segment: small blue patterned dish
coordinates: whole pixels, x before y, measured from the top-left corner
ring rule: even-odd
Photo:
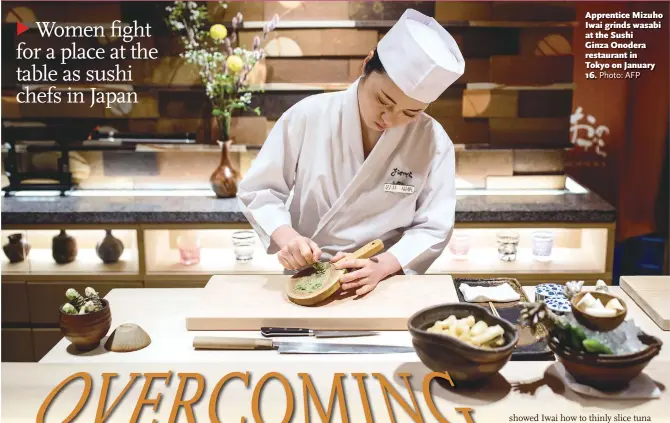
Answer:
[[[552,296],[564,296],[564,286],[559,284],[547,283],[545,284],[540,284],[536,286],[535,291],[535,302],[543,300]]]
[[[571,312],[572,310],[569,300],[565,296],[561,295],[555,295],[557,296],[552,296],[545,299],[544,301],[548,309],[559,315],[563,315]]]

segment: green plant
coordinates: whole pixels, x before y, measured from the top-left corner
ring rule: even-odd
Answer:
[[[188,63],[196,65],[208,97],[212,104],[212,115],[217,118],[223,140],[228,140],[231,118],[235,110],[249,111],[254,89],[250,87],[248,81],[250,73],[258,62],[264,58],[264,51],[260,46],[269,33],[275,29],[279,21],[279,16],[275,15],[263,28],[262,36],[255,36],[250,50],[239,44],[238,30],[243,22],[243,15],[239,12],[232,18],[230,34],[224,24],[212,22],[207,3],[175,1],[172,5],[165,7],[168,14],[166,22],[173,32],[177,34],[184,49],[181,55]],[[226,2],[217,2],[209,7],[227,9]],[[260,110],[257,106],[253,111],[260,116]]]

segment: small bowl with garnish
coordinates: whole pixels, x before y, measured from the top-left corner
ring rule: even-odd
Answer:
[[[437,372],[448,372],[453,381],[467,384],[484,382],[497,374],[510,359],[519,339],[519,334],[516,326],[504,319],[495,316],[482,306],[468,303],[450,303],[425,308],[409,318],[408,327],[415,350],[421,361],[430,369]]]
[[[576,320],[586,328],[603,332],[610,331],[615,329],[624,322],[627,314],[627,307],[625,302],[621,298],[606,292],[592,291],[583,291],[572,298],[570,303],[572,312]]]

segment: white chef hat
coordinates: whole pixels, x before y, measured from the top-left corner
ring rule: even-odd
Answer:
[[[412,9],[407,9],[399,20],[379,42],[377,48],[378,55],[387,74],[406,95],[424,103],[429,103],[434,101],[452,84],[464,73],[465,64],[464,59],[454,38],[438,23],[432,18]]]

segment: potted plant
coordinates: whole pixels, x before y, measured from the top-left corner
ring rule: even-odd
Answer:
[[[264,55],[261,45],[269,33],[273,31],[279,21],[278,15],[265,25],[261,36],[255,36],[250,50],[239,44],[238,29],[243,24],[243,14],[237,13],[232,19],[230,33],[224,24],[212,22],[206,3],[176,1],[165,9],[169,14],[166,20],[172,31],[178,35],[184,50],[180,55],[189,63],[197,66],[199,74],[212,107],[212,114],[218,125],[220,136],[218,141],[221,146],[221,163],[209,178],[212,188],[218,197],[228,198],[236,196],[239,173],[232,164],[229,157],[231,119],[234,113],[249,110],[251,105],[253,88],[249,85],[249,75]],[[226,2],[218,2],[217,7],[227,8]],[[260,116],[260,110],[257,106],[253,111]]]

